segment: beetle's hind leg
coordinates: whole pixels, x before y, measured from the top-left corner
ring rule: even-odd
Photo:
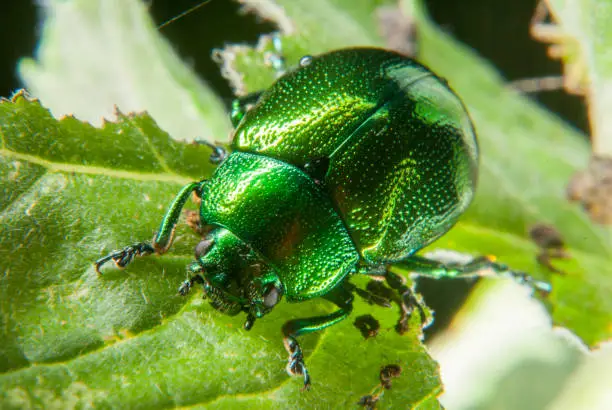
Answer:
[[[403,269],[409,270],[419,275],[428,276],[436,278],[465,278],[486,276],[492,273],[497,275],[510,277],[519,283],[527,285],[544,295],[548,295],[552,290],[550,284],[545,282],[533,279],[530,275],[524,272],[512,270],[504,264],[496,263],[494,258],[489,256],[484,256],[478,257],[466,263],[446,263],[414,255],[403,261],[393,264]]]
[[[336,304],[340,309],[328,315],[301,319],[290,320],[283,325],[282,330],[284,337],[283,341],[286,349],[289,354],[287,372],[291,375],[303,375],[304,379],[304,389],[308,389],[311,383],[310,376],[305,365],[302,350],[297,340],[299,336],[326,328],[335,324],[346,318],[351,312],[353,308],[352,304],[353,296],[349,290],[342,284],[323,297]]]
[[[418,311],[421,322],[421,328],[425,327],[430,324],[430,319],[423,307],[421,301],[418,300],[412,288],[406,285],[406,279],[402,276],[396,274],[388,270],[385,275],[386,283],[399,294],[399,303],[401,311],[400,317],[396,325],[396,331],[400,334],[404,334],[408,329],[408,323],[411,316],[415,309]]]
[[[417,297],[411,287],[407,286],[406,279],[386,269],[381,271],[364,272],[374,280],[369,282],[365,291],[356,289],[356,293],[366,300],[369,303],[373,303],[385,307],[391,307],[390,301],[396,302],[400,308],[400,316],[395,328],[398,333],[403,334],[408,330],[408,323],[414,311],[418,311],[422,327],[428,326],[431,318],[426,313],[421,301]],[[385,282],[389,287],[385,287]]]
[[[162,254],[166,252],[172,244],[175,228],[184,205],[187,200],[193,192],[200,193],[202,182],[193,182],[183,187],[174,199],[170,205],[162,220],[159,230],[151,242],[141,242],[127,246],[120,250],[113,251],[110,254],[99,259],[95,263],[95,270],[100,274],[100,268],[106,263],[112,260],[118,268],[123,268],[133,261],[134,257],[156,254]]]

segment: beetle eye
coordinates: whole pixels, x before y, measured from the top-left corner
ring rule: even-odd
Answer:
[[[274,286],[270,286],[266,291],[264,294],[263,303],[264,307],[270,308],[274,307],[278,302],[280,298],[280,293],[278,289]]]
[[[198,259],[206,255],[209,251],[213,243],[213,241],[208,239],[201,240],[195,248],[195,255],[196,259]]]

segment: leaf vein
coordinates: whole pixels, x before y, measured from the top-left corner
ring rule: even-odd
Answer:
[[[0,155],[14,158],[40,165],[51,171],[60,172],[110,176],[110,177],[144,181],[170,182],[182,185],[189,183],[193,178],[176,174],[170,171],[167,173],[144,173],[122,170],[116,170],[103,167],[55,162],[31,155],[19,153],[5,149],[0,149]]]

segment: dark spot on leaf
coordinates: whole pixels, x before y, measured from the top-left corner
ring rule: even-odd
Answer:
[[[567,188],[567,195],[569,200],[579,202],[594,221],[601,224],[608,225],[612,224],[612,158],[594,156],[591,160],[587,169],[574,175],[570,181]]]
[[[540,247],[545,249],[562,248],[565,246],[563,240],[559,231],[553,226],[548,224],[539,223],[530,227],[529,234],[533,241]]]
[[[395,364],[392,364],[381,367],[380,376],[381,385],[386,389],[391,389],[392,385],[392,379],[400,376],[402,371],[401,366]]]
[[[566,259],[571,258],[565,247],[565,244],[560,232],[553,226],[548,224],[538,223],[529,228],[529,233],[530,237],[540,249],[536,259],[539,263],[551,271],[560,274],[564,274],[566,273],[552,265],[552,259]]]
[[[376,404],[381,396],[375,395],[377,396],[367,395],[362,397],[361,397],[358,403],[357,404],[369,410],[373,410],[376,409]]]
[[[370,314],[368,314],[357,317],[354,322],[354,326],[358,328],[365,339],[372,338],[370,337],[375,337],[378,333],[380,326],[379,322]]]
[[[392,388],[392,379],[400,376],[402,371],[401,366],[394,364],[390,364],[385,366],[381,367],[379,378],[380,378],[380,382],[368,395],[362,396],[358,403],[358,405],[368,409],[376,409],[376,403],[382,398],[384,391]]]

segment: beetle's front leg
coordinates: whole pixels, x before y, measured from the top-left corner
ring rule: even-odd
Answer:
[[[95,263],[95,269],[100,274],[100,268],[107,262],[112,260],[118,268],[124,268],[138,256],[145,256],[153,254],[163,254],[168,250],[172,243],[175,228],[185,203],[194,190],[197,195],[201,190],[202,182],[193,182],[183,187],[172,202],[163,218],[159,229],[152,242],[141,242],[127,246],[121,250],[114,251],[105,257],[98,259]]]
[[[201,275],[203,273],[203,269],[201,265],[197,262],[188,265],[187,271],[193,275],[189,279],[184,281],[181,285],[178,290],[178,294],[182,296],[186,296],[190,291],[194,284],[198,283],[199,284],[204,284],[205,281]]]
[[[288,364],[286,368],[288,373],[293,376],[299,375],[303,375],[304,379],[304,389],[306,390],[310,388],[311,380],[303,359],[303,353],[299,344],[294,337],[285,334],[285,336],[283,340],[285,348],[289,354]],[[283,328],[283,333],[286,333],[284,326]]]
[[[115,250],[105,257],[98,259],[95,263],[95,268],[96,272],[100,273],[100,268],[107,262],[112,260],[118,268],[122,269],[130,263],[131,263],[134,258],[138,256],[144,256],[149,255],[155,252],[155,250],[152,245],[146,242],[142,242],[127,246],[121,250]]]
[[[311,382],[310,376],[305,365],[302,350],[296,338],[302,335],[323,329],[333,325],[343,320],[349,315],[353,308],[352,302],[353,298],[352,294],[342,285],[323,297],[336,304],[340,309],[328,315],[301,319],[297,319],[286,322],[283,326],[282,330],[284,337],[283,341],[286,349],[289,354],[287,372],[291,375],[303,375],[304,379],[304,389],[309,389]]]

